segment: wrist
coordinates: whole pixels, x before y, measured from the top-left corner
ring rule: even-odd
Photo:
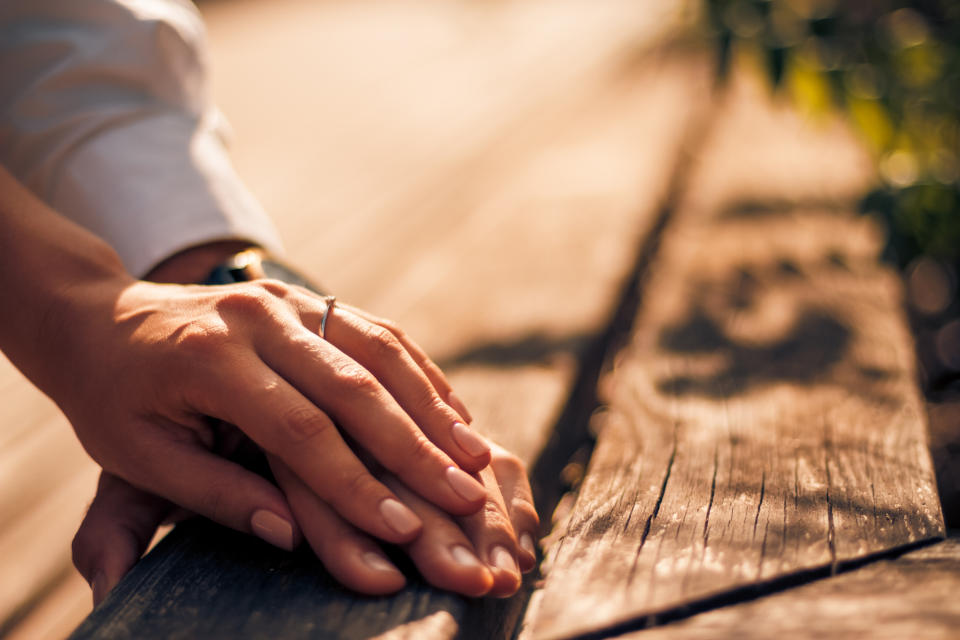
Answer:
[[[212,242],[187,249],[176,254],[165,260],[149,272],[143,279],[154,282],[185,284],[198,283],[203,282],[212,270],[232,256],[240,252],[255,247],[252,243],[242,240],[227,240]]]

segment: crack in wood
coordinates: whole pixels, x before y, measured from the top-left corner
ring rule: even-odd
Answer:
[[[755,540],[756,532],[765,495],[766,470],[763,470],[761,480],[760,494],[755,517],[753,527],[753,537]]]
[[[799,471],[799,453],[795,449],[794,454],[794,505],[795,511],[799,511],[799,496],[800,492]]]
[[[830,435],[828,422],[824,419],[824,462],[826,478],[826,489],[825,493],[827,508],[828,529],[827,536],[827,541],[831,560],[830,567],[831,575],[835,575],[837,570],[836,536],[833,505],[831,494],[832,482],[830,468],[830,458],[832,447],[832,441]]]
[[[712,477],[710,494],[705,517],[703,531],[704,553],[705,555],[709,537],[709,522],[715,496],[719,457],[718,452],[718,448],[715,448],[714,453],[714,460]]]
[[[628,585],[632,584],[638,564],[639,557],[646,543],[652,525],[652,521],[658,516],[672,471],[673,466],[676,458],[678,443],[677,432],[678,425],[675,424],[673,442],[673,447],[667,465],[666,469],[653,510],[646,520],[639,544],[638,545],[627,581]]]

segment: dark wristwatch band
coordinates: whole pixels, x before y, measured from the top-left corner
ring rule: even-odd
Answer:
[[[240,282],[245,282],[262,278],[269,278],[304,287],[323,296],[322,289],[310,281],[307,277],[288,266],[267,257],[266,253],[260,249],[248,249],[232,256],[214,268],[201,284],[210,285],[230,284]]]

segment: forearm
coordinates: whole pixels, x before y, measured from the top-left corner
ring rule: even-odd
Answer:
[[[124,269],[115,251],[94,235],[54,212],[14,179],[4,168],[0,167],[0,306],[3,310],[3,320],[0,324],[0,348],[21,371],[45,392],[50,393],[54,370],[64,365],[72,350],[69,345],[83,334],[85,321],[78,318],[75,312],[79,302],[89,307],[88,317],[95,314],[98,307],[109,313],[111,302],[133,279]]]

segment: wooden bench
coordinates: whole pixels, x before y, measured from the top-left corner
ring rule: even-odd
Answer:
[[[361,598],[334,585],[308,551],[289,555],[200,520],[179,526],[149,554],[75,633],[74,638],[531,638],[836,636],[949,637],[960,616],[948,594],[959,586],[957,544],[945,537],[897,278],[876,260],[882,239],[871,222],[855,214],[856,199],[871,179],[870,161],[839,122],[810,123],[774,101],[746,73],[725,90],[714,88],[709,58],[672,35],[685,16],[681,7],[638,11],[634,1],[493,3],[302,3],[286,0],[268,12],[260,2],[214,3],[208,11],[220,102],[238,132],[237,165],[280,222],[294,260],[350,301],[396,319],[439,359],[483,429],[528,461],[545,521],[542,572],[511,600],[468,600],[416,583],[391,598]],[[255,96],[249,93],[250,73],[264,79]],[[264,126],[264,113],[285,113]]]

